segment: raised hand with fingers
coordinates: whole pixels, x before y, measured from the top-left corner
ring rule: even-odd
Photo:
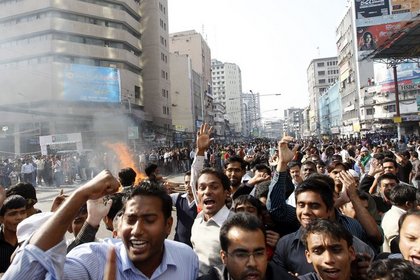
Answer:
[[[278,143],[278,161],[277,170],[278,172],[282,171],[286,171],[287,167],[287,163],[291,161],[293,158],[299,146],[296,144],[292,150],[289,149],[288,144],[289,142],[293,141],[293,137],[289,136],[284,136]]]
[[[356,193],[358,185],[356,181],[349,171],[341,171],[338,175],[339,179],[343,185],[343,191],[345,188],[345,192],[346,190],[348,196],[349,196]]]
[[[88,216],[86,220],[86,222],[90,225],[94,227],[98,227],[101,221],[108,213],[112,205],[112,199],[107,200],[109,201],[104,201],[103,197],[95,200],[88,200],[87,203],[87,208]]]
[[[210,145],[214,139],[215,138],[210,138],[210,136],[213,131],[213,127],[210,126],[206,123],[201,125],[199,130],[197,133],[196,143],[197,151],[197,155],[204,155],[204,153],[210,146]]]

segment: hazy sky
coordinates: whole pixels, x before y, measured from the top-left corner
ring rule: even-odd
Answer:
[[[347,0],[237,0],[169,0],[169,29],[170,33],[195,29],[204,35],[211,50],[212,58],[225,62],[236,63],[242,70],[242,85],[244,93],[250,90],[262,94],[270,94],[281,93],[281,96],[261,97],[261,107],[262,115],[266,117],[283,116],[283,111],[272,111],[276,109],[282,110],[291,107],[304,107],[308,105],[308,95],[306,73],[307,67],[312,59],[321,57],[336,56],[336,28],[347,10]]]

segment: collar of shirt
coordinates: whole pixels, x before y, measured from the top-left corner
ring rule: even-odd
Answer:
[[[293,236],[293,241],[294,241],[298,240],[300,243],[301,239],[301,238],[303,234],[303,227],[301,226],[298,230],[293,233],[291,233]]]
[[[164,251],[161,263],[159,265],[152,274],[158,273],[160,274],[166,271],[168,266],[176,266],[176,263],[174,258],[170,251],[171,250],[166,250],[166,246],[167,240],[165,240],[164,247]],[[126,248],[123,242],[121,242],[120,247],[120,249],[116,251],[119,252],[120,257],[123,271],[130,270],[131,270],[137,274],[140,274],[145,275],[138,269],[137,269],[128,257],[128,252],[127,254]]]
[[[407,211],[394,205],[393,205],[390,210],[394,211],[402,215],[406,213]]]
[[[227,218],[230,212],[230,210],[224,205],[210,220],[206,221],[204,219],[204,212],[202,211],[197,215],[197,219],[199,219],[199,222],[202,223],[207,223],[211,221],[212,221],[218,225],[220,228],[224,222]]]
[[[195,204],[194,198],[193,200],[192,198],[191,202],[188,197],[188,195],[189,194],[185,193],[181,195],[181,197],[186,198],[188,202],[188,205],[190,208],[194,206]]]

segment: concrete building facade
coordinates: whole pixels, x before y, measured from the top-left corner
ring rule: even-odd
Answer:
[[[321,58],[312,60],[309,65],[307,69],[307,78],[309,97],[309,115],[310,131],[311,135],[320,135],[320,124],[318,102],[319,104],[319,98],[327,89],[331,84],[335,83],[338,78],[339,71],[338,70],[338,65],[337,57],[328,57],[326,58]]]
[[[257,137],[260,135],[261,121],[260,95],[259,93],[254,93],[251,91],[248,93],[242,93],[243,109],[243,136],[249,136]]]
[[[149,0],[145,1],[140,1],[140,9],[142,17],[141,24],[142,36],[141,40],[143,53],[141,61],[142,69],[144,100],[144,110],[152,116],[154,125],[168,132],[172,129],[172,104],[170,92],[169,49],[169,35],[168,4],[168,0]],[[167,137],[170,137],[169,132]]]
[[[242,84],[241,71],[238,65],[231,63],[224,63],[213,58],[211,67],[213,82],[212,84],[215,101],[221,103],[225,108],[229,123],[235,128],[235,132],[242,134],[243,132],[243,108],[244,106],[242,98]]]
[[[15,153],[36,151],[39,147],[35,140],[41,135],[72,132],[82,132],[83,138],[93,138],[87,136],[94,130],[99,136],[102,132],[96,131],[97,125],[92,120],[98,117],[104,135],[111,133],[106,126],[104,120],[112,110],[118,109],[121,114],[128,113],[144,118],[142,109],[145,104],[142,76],[142,20],[140,2],[133,0],[124,0],[111,2],[99,1],[71,1],[24,0],[20,1],[0,1],[0,31],[2,35],[0,42],[0,81],[1,87],[0,103],[8,108],[9,112],[3,116],[1,125],[9,127],[13,137]],[[127,126],[117,123],[112,133],[116,136],[127,135]],[[75,96],[75,84],[85,91]],[[113,90],[109,89],[104,83],[112,82]],[[31,127],[31,132],[27,133],[27,127]],[[96,83],[101,83],[99,89]],[[92,108],[96,111],[94,115]]]
[[[170,52],[179,55],[188,55],[191,59],[192,70],[201,76],[201,95],[202,119],[201,121],[213,124],[214,113],[212,111],[213,95],[211,85],[212,80],[211,77],[211,50],[201,34],[193,30],[188,31],[178,32],[170,34],[169,47]]]

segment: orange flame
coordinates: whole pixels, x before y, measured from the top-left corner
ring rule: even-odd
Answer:
[[[118,158],[120,162],[120,168],[124,168],[131,167],[136,173],[135,185],[139,184],[142,180],[146,178],[146,175],[141,172],[138,168],[133,159],[132,155],[129,150],[125,143],[106,143],[106,146],[110,148],[114,151]]]

